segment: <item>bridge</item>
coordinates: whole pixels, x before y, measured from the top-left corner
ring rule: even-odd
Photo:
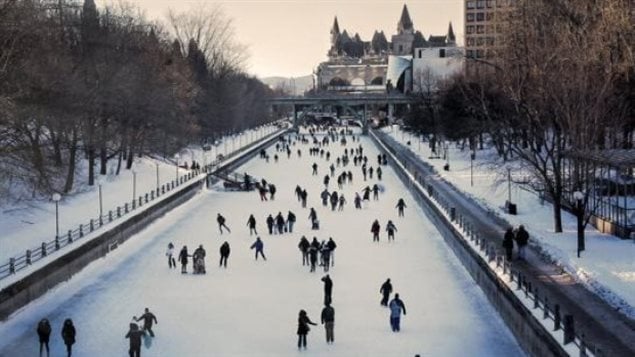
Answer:
[[[267,102],[272,106],[293,106],[294,118],[294,129],[303,120],[308,111],[323,111],[324,107],[329,107],[340,108],[352,115],[362,122],[363,133],[367,133],[368,127],[368,121],[367,114],[369,105],[377,105],[388,106],[388,116],[391,117],[393,113],[395,105],[407,105],[414,102],[413,98],[398,92],[392,93],[348,93],[321,92],[302,96],[287,96],[271,98]]]

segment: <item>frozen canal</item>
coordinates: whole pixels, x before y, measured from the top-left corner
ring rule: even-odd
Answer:
[[[390,167],[384,165],[382,185],[386,188],[377,201],[372,200],[360,211],[353,206],[354,193],[378,179],[363,181],[360,167],[350,162],[345,169],[353,172],[353,184],[345,184],[342,191],[348,201],[343,212],[334,212],[322,206],[319,196],[328,167],[345,149],[338,143],[328,145],[332,160],[308,155],[309,146],[296,143],[288,160],[286,153],[278,153],[280,162],[274,163],[275,148],[269,148],[270,161],[255,158],[238,170],[275,184],[278,189],[275,201],[261,202],[256,192],[225,192],[221,190],[205,190],[131,239],[119,248],[0,325],[0,356],[38,356],[38,343],[35,328],[40,319],[46,317],[52,322],[51,356],[65,356],[60,331],[63,319],[72,318],[78,331],[73,356],[127,356],[128,342],[124,337],[133,314],[139,316],[146,306],[157,315],[156,338],[145,340],[142,356],[415,356],[515,356],[523,354],[514,338],[442,239],[439,233],[416,204]],[[297,245],[302,235],[325,240],[332,236],[336,242],[335,265],[329,272],[334,283],[335,343],[327,346],[322,325],[310,327],[307,351],[298,351],[296,344],[297,315],[300,309],[306,310],[311,319],[319,324],[323,298],[322,270],[312,274],[303,266]],[[207,275],[181,275],[180,268],[169,270],[165,255],[166,245],[173,241],[178,250],[185,244],[191,251],[201,243],[207,251]],[[388,308],[380,306],[380,285],[390,277],[395,291],[399,293],[407,308],[407,315],[402,317],[400,333],[391,333]],[[298,219],[293,234],[268,235],[265,223],[266,215],[289,212],[294,211]],[[250,246],[254,240],[245,224],[250,213],[258,220],[258,231],[264,242],[267,261],[255,260]],[[219,247],[226,239],[232,247],[227,270],[218,268]],[[377,150],[367,137],[361,139],[369,166],[377,168]],[[293,193],[297,184],[308,190],[308,207],[303,209]],[[218,213],[223,213],[232,232],[220,236],[215,219]],[[397,226],[396,241],[388,243],[384,225],[391,218]],[[310,207],[316,207],[321,226],[319,231],[312,231],[308,217]],[[369,227],[377,218],[382,228],[380,243],[373,242]],[[401,196],[406,203],[405,217],[399,219],[395,205]],[[311,176],[312,162],[319,164],[319,175]],[[347,148],[352,149],[361,143],[348,140]],[[328,190],[338,189],[334,176]],[[297,156],[297,149],[303,150],[301,158]],[[343,170],[338,166],[336,176]]]

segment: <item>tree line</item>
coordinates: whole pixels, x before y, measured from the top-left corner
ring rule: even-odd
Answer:
[[[93,0],[78,1],[40,0],[0,0],[0,197],[47,197],[52,192],[70,193],[77,188],[77,180],[85,178],[89,186],[94,184],[96,176],[108,174],[109,161],[116,160],[116,175],[123,169],[131,169],[135,158],[146,155],[168,157],[187,145],[207,143],[224,134],[256,126],[270,121],[265,101],[271,92],[267,86],[244,72],[245,52],[233,38],[231,22],[219,8],[200,8],[180,13],[170,12],[167,24],[148,21],[137,7],[121,2],[98,10]]]
[[[561,210],[565,207],[576,207],[571,191],[580,191],[585,194],[583,205],[587,205],[599,167],[571,158],[606,149],[632,149],[634,144],[635,114],[634,22],[628,0],[517,0],[512,7],[500,10],[497,26],[501,29],[496,45],[486,58],[466,58],[466,72],[441,85],[438,91],[424,75],[418,99],[406,121],[417,130],[430,135],[433,142],[447,139],[459,142],[474,152],[485,145],[492,145],[498,154],[497,164],[523,169],[530,173],[527,185],[543,193],[553,204],[554,230],[562,232]],[[594,207],[587,207],[588,215]]]

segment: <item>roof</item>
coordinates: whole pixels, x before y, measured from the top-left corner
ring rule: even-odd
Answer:
[[[406,5],[404,4],[400,20],[398,24],[398,28],[406,30],[411,29],[413,29],[413,23],[411,19]]]
[[[446,38],[448,38],[444,35],[440,36],[430,36],[428,40],[429,46],[432,47],[442,47],[446,45]]]
[[[615,167],[628,168],[635,167],[635,149],[607,149],[605,150],[572,150],[565,152],[565,157],[602,164]]]

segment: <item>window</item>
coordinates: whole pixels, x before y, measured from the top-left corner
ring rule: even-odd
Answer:
[[[477,46],[483,46],[485,42],[485,39],[481,37],[480,37],[476,39],[476,42]]]
[[[485,2],[487,1],[483,0],[478,0],[476,6],[479,9],[483,9],[485,6]]]
[[[473,13],[468,13],[466,16],[466,22],[473,22],[475,17]]]
[[[441,58],[445,58],[446,56],[446,49],[442,48],[440,49],[439,50],[439,57]]]
[[[476,33],[479,34],[483,34],[485,30],[485,27],[483,25],[480,25],[476,26]]]
[[[466,28],[466,32],[467,34],[471,34],[474,33],[474,26],[467,26]]]
[[[467,50],[466,53],[466,57],[469,58],[473,58],[474,56],[474,51],[472,50]]]
[[[494,0],[487,0],[486,4],[487,8],[493,8],[496,1]]]
[[[475,7],[475,1],[467,1],[466,4],[467,9],[474,9]]]
[[[472,37],[468,38],[467,39],[467,45],[470,46],[474,46],[475,42],[475,39]]]
[[[484,21],[485,17],[485,14],[481,12],[482,13],[477,13],[476,16],[476,21],[480,22]]]
[[[484,58],[484,50],[480,49],[478,50],[476,50],[476,58]]]
[[[487,37],[486,40],[486,44],[489,46],[494,46],[495,40],[495,38],[493,37]]]

